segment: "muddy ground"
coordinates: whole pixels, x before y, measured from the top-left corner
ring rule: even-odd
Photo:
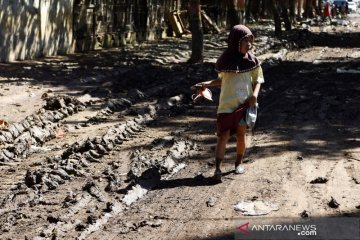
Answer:
[[[360,30],[354,23],[344,26],[304,24],[276,39],[269,24],[251,26],[256,34],[256,54],[263,62],[265,81],[259,97],[259,114],[254,135],[247,133],[246,174],[236,176],[233,171],[235,155],[235,137],[230,140],[224,165],[223,183],[215,184],[211,178],[214,169],[215,121],[219,89],[213,88],[214,102],[204,102],[198,105],[192,105],[190,85],[215,77],[214,63],[226,46],[226,33],[214,36],[205,36],[205,59],[203,64],[188,65],[190,38],[168,39],[155,43],[146,43],[130,47],[57,57],[43,58],[31,61],[0,64],[0,119],[7,121],[0,126],[0,239],[233,239],[236,227],[242,220],[255,218],[260,212],[236,211],[233,206],[240,202],[267,205],[262,216],[274,219],[289,218],[295,219],[338,216],[359,216],[360,174],[359,116],[360,97]]]

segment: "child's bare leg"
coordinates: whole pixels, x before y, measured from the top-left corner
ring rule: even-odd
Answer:
[[[218,136],[217,140],[216,151],[216,171],[221,171],[220,167],[225,155],[225,151],[227,142],[229,138],[230,132],[231,131],[227,131]]]
[[[246,125],[239,125],[237,128],[237,156],[235,164],[235,168],[236,168],[241,164],[243,163],[243,157],[245,153],[246,145]]]

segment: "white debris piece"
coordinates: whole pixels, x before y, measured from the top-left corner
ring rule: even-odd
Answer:
[[[259,201],[242,201],[235,205],[234,204],[234,209],[237,211],[241,211],[243,215],[248,216],[268,215],[271,211],[275,211],[279,210],[279,206],[276,204],[271,203],[267,202]]]

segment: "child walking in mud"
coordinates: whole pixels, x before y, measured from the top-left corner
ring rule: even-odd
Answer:
[[[235,174],[241,174],[245,172],[243,165],[243,159],[246,147],[246,132],[247,126],[245,118],[247,108],[252,107],[256,107],[260,87],[264,80],[261,66],[259,61],[253,54],[249,52],[254,41],[254,37],[250,29],[243,25],[237,25],[232,28],[228,37],[228,47],[219,58],[216,63],[215,68],[218,73],[218,79],[207,81],[196,84],[192,88],[203,88],[217,86],[221,86],[221,90],[217,112],[217,141],[215,157],[216,161],[216,167],[214,175],[214,180],[221,181],[222,176],[221,165],[224,160],[226,145],[230,136],[236,132],[237,142],[237,155],[235,163]]]

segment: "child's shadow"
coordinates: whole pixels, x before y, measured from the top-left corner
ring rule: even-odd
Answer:
[[[154,187],[154,191],[156,189],[163,189],[174,188],[184,186],[193,187],[206,186],[210,186],[215,185],[221,183],[221,181],[216,180],[212,177],[204,177],[203,175],[199,175],[192,178],[173,179],[165,180],[160,180],[160,182]],[[222,173],[223,178],[230,174],[234,173],[234,170]]]

